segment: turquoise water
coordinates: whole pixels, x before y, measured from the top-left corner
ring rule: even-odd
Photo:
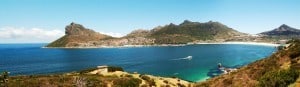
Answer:
[[[82,70],[86,68],[95,67],[99,65],[110,65],[119,66],[123,67],[126,71],[131,72],[136,72],[144,74],[153,74],[153,75],[178,77],[185,80],[192,81],[202,81],[210,77],[212,77],[216,74],[220,74],[221,72],[217,70],[217,64],[220,63],[227,67],[239,67],[257,60],[267,57],[275,51],[274,47],[269,46],[226,44],[219,44],[193,45],[173,47],[148,47],[126,48],[104,48],[82,49],[53,49],[40,48],[46,44],[0,44],[0,71],[7,71],[11,72],[11,75],[23,75],[42,74],[59,73]],[[185,58],[189,56],[193,56],[191,60]]]

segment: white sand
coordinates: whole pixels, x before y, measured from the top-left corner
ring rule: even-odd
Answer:
[[[214,42],[212,43],[194,43],[190,44],[192,43],[186,44],[169,44],[153,45],[132,45],[116,46],[99,46],[83,47],[41,47],[44,48],[68,48],[72,49],[73,48],[78,48],[76,49],[81,48],[83,49],[88,48],[86,49],[95,48],[125,48],[140,47],[146,47],[161,46],[183,46],[197,44],[239,44],[254,45],[260,45],[267,46],[271,46],[275,47],[281,45],[279,44],[268,43],[258,42]]]
[[[217,43],[195,43],[198,44],[240,44],[253,45],[257,45],[270,46],[275,46],[273,47],[281,45],[279,44],[267,43],[257,42],[219,42]]]

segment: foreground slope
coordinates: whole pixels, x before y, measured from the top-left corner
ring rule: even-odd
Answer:
[[[298,40],[294,40],[289,42],[290,43],[288,47],[287,48],[283,48],[269,57],[261,60],[256,61],[235,71],[228,74],[221,75],[203,82],[197,84],[198,87],[255,87],[259,86],[264,87],[285,87],[289,85],[295,86],[298,87],[300,86],[299,72],[300,66],[300,41]],[[297,80],[297,77],[299,81],[295,81]]]
[[[150,75],[134,73],[130,73],[124,72],[122,68],[109,66],[108,67],[104,66],[107,68],[99,68],[83,70],[79,72],[75,72],[62,74],[48,75],[39,75],[23,76],[19,76],[9,77],[7,82],[6,83],[2,83],[1,77],[0,80],[0,87],[54,87],[189,87],[193,86],[193,83],[190,83],[186,81],[176,78],[172,78],[162,77]]]

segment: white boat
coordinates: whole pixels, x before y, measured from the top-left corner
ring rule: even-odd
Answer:
[[[191,60],[192,58],[192,56],[187,56],[185,59]]]

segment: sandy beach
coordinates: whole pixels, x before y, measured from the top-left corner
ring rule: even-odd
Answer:
[[[256,45],[269,46],[273,46],[275,47],[281,45],[279,44],[268,43],[258,42],[216,42],[208,43],[204,43],[200,42],[202,43],[197,43],[181,44],[169,44],[153,45],[132,45],[116,46],[98,46],[82,47],[41,47],[44,48],[71,48],[69,49],[78,48],[84,48],[82,49],[89,48],[124,48],[139,47],[158,47],[173,46],[185,46],[189,45],[202,44],[239,44],[252,45]]]
[[[215,43],[194,43],[197,44],[239,44],[252,45],[257,45],[270,46],[274,46],[275,47],[281,45],[279,44],[268,43],[258,42],[217,42]]]

